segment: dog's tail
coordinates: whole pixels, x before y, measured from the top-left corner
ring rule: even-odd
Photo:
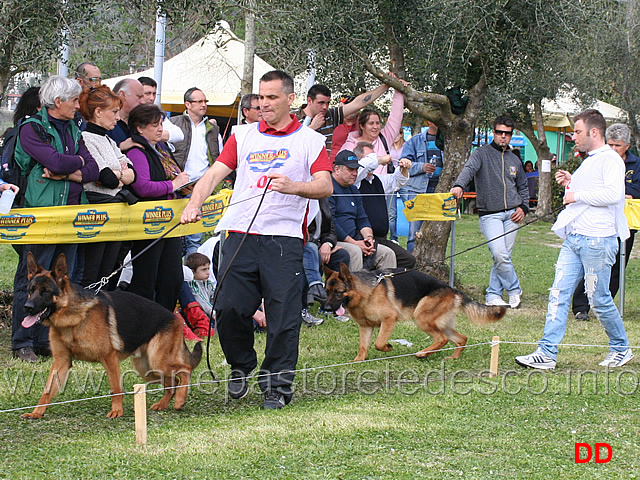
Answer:
[[[185,342],[184,346],[188,354],[189,363],[194,370],[199,364],[201,360],[203,352],[202,347],[202,342],[197,342],[194,347],[192,352],[190,352]]]
[[[490,306],[476,302],[463,293],[461,292],[457,292],[461,301],[461,305],[470,321],[476,325],[487,325],[496,322],[505,316],[506,312],[506,307],[502,306]]]

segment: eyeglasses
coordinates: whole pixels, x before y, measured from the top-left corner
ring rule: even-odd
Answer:
[[[257,111],[261,110],[261,107],[259,106],[253,106],[251,107],[247,107],[247,109],[252,110],[259,110]]]
[[[201,100],[189,101],[189,103],[203,104],[207,104],[208,102],[208,100],[204,99],[205,100]]]
[[[102,77],[89,77],[85,79],[89,81],[90,82],[100,82],[102,81]]]
[[[494,131],[495,135],[498,136],[506,135],[507,136],[512,136],[513,132],[513,131],[495,130]]]

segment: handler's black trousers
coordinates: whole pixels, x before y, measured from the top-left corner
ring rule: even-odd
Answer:
[[[222,283],[215,307],[219,338],[225,356],[233,371],[248,374],[256,368],[257,360],[254,343],[253,315],[264,297],[267,331],[265,357],[261,367],[258,383],[263,392],[276,390],[285,395],[292,395],[291,386],[297,361],[302,303],[302,290],[305,277],[303,270],[303,240],[294,237],[257,235],[249,234],[246,239]],[[218,282],[222,279],[231,259],[238,248],[243,234],[231,232],[223,245],[223,259],[219,269]]]
[[[132,292],[158,303],[170,311],[174,311],[183,281],[182,258],[182,242],[180,237],[161,239],[148,250],[133,262],[133,275],[128,291]],[[153,240],[135,240],[132,245],[131,254],[132,258],[153,242]]]

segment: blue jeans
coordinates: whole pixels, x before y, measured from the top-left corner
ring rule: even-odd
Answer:
[[[203,232],[187,235],[183,236],[183,243],[184,255],[186,259],[191,253],[195,253],[202,244]]]
[[[512,231],[519,226],[510,219],[515,209],[507,211],[484,215],[479,217],[479,226],[486,239],[490,240],[511,231],[513,232],[489,242],[488,246],[493,259],[493,264],[490,275],[489,285],[486,291],[486,302],[502,297],[504,291],[510,295],[521,294],[520,284],[511,260],[511,256],[516,239],[517,231]]]
[[[320,259],[318,247],[314,242],[308,242],[304,245],[303,256],[303,266],[308,286],[310,287],[317,284],[323,285],[322,279],[319,268],[320,264]]]
[[[396,241],[398,240],[397,229],[397,191],[391,194],[386,196],[387,207],[389,222],[389,239]]]
[[[563,244],[557,260],[554,282],[550,292],[543,338],[539,341],[539,347],[550,357],[555,359],[558,351],[557,344],[561,343],[566,331],[568,313],[571,303],[571,298],[578,283],[584,278],[590,306],[603,327],[609,338],[610,351],[624,351],[629,344],[621,317],[615,305],[609,289],[611,267],[616,259],[618,244],[616,237],[590,237],[582,235],[570,234]]]
[[[422,225],[423,221],[415,221],[413,222],[409,222],[409,229],[407,243],[407,251],[412,252],[414,248],[415,244],[415,238],[416,234],[420,229]],[[398,194],[403,203],[409,200],[413,200],[418,194],[414,192],[410,192],[406,187],[403,187],[397,191]],[[394,237],[390,235],[390,239],[394,239]]]

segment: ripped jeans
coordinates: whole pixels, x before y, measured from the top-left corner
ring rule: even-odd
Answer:
[[[558,350],[557,344],[561,343],[565,334],[572,295],[578,283],[584,278],[590,306],[608,335],[610,351],[624,351],[629,344],[621,317],[609,290],[611,267],[615,261],[618,248],[617,237],[592,237],[576,234],[569,234],[563,244],[556,264],[555,277],[550,293],[543,338],[539,341],[539,347],[549,356],[555,360]]]

